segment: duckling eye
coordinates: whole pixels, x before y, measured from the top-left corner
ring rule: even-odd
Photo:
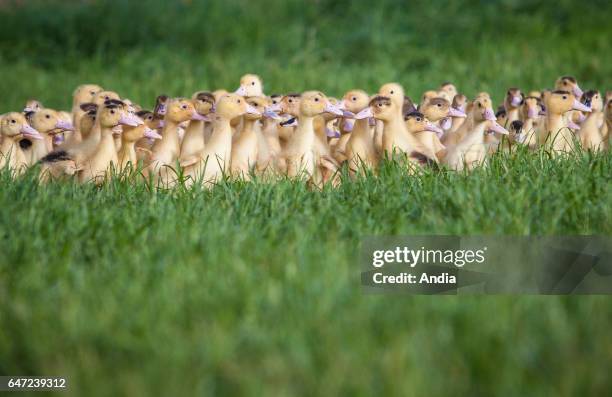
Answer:
[[[352,101],[356,101],[357,98],[356,97],[352,97]]]
[[[483,106],[479,103],[477,103],[478,107],[480,108]]]
[[[563,84],[566,85],[568,84],[567,81],[563,81]]]
[[[316,103],[317,102],[319,101],[319,98],[316,98],[314,99]]]
[[[46,114],[48,115],[45,115],[46,120],[47,119],[50,119],[50,115]]]
[[[291,103],[293,102],[292,99],[289,99],[288,102]]]
[[[255,84],[254,80],[251,84],[254,86]]]
[[[439,103],[438,102],[437,107],[441,107],[441,104]]]
[[[394,90],[392,90],[391,89],[390,94],[394,94]]]
[[[112,114],[115,114],[115,111],[114,110],[110,110],[111,115]]]
[[[17,123],[16,122],[16,120],[12,119],[11,122],[13,124]]]
[[[237,103],[239,103],[240,105],[241,102],[240,98],[239,100],[238,98]]]
[[[421,120],[421,118],[417,117],[416,120],[418,122],[422,121]]]
[[[567,98],[568,97],[564,95],[562,98],[564,99],[562,100],[566,100]]]
[[[105,96],[104,98],[105,100],[109,100],[110,99],[109,96]]]
[[[187,105],[182,105],[181,108],[185,110],[187,109]]]

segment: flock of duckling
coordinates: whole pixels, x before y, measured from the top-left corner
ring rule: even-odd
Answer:
[[[28,100],[22,112],[11,112],[0,116],[0,167],[7,167],[18,176],[29,167],[39,164],[40,180],[75,178],[80,182],[103,183],[108,177],[125,175],[134,171],[162,186],[170,187],[178,183],[212,185],[225,176],[247,180],[253,176],[303,178],[316,186],[339,183],[339,170],[346,162],[351,176],[369,169],[375,171],[382,158],[391,158],[403,164],[410,173],[422,168],[443,165],[452,170],[467,170],[486,165],[488,156],[499,150],[509,151],[518,146],[534,149],[544,145],[554,154],[570,152],[579,148],[596,151],[607,150],[612,122],[612,92],[608,91],[604,98],[595,90],[583,92],[574,77],[564,76],[555,81],[555,90],[532,91],[525,95],[517,88],[509,89],[501,106],[495,113],[490,95],[482,91],[471,102],[450,83],[444,83],[438,89],[425,92],[417,105],[405,94],[401,84],[385,83],[373,97],[362,90],[349,90],[340,101],[317,91],[308,91],[300,94],[264,95],[261,77],[248,73],[241,78],[239,89],[232,93],[222,90],[195,93],[191,99],[158,97],[153,111],[146,110],[116,93],[91,84],[79,86],[74,93],[71,113],[46,108],[37,100]]]

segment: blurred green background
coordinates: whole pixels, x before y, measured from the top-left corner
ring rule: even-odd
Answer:
[[[512,158],[496,158],[492,166],[467,177],[455,174],[429,174],[417,179],[390,165],[373,176],[321,192],[309,190],[301,183],[224,183],[210,191],[152,192],[143,185],[116,181],[101,188],[63,184],[39,186],[32,175],[16,182],[0,172],[0,374],[69,375],[72,391],[58,395],[100,396],[203,395],[348,396],[387,395],[545,396],[604,395],[610,391],[612,300],[608,297],[423,297],[362,295],[359,285],[359,267],[354,258],[361,236],[415,234],[611,234],[612,154],[582,154],[575,159],[556,159],[525,152]],[[372,92],[386,81],[399,80],[413,97],[450,79],[468,96],[487,89],[498,102],[508,87],[548,88],[560,74],[574,74],[585,88],[612,89],[612,1],[463,0],[459,1],[169,1],[0,1],[0,112],[22,109],[25,99],[35,97],[51,107],[69,108],[74,87],[92,81],[150,107],[156,94],[189,95],[198,89],[236,88],[243,72],[260,73],[268,93],[319,88],[335,96],[357,86]]]
[[[549,87],[560,74],[576,75],[584,88],[609,89],[612,70],[611,25],[612,3],[606,0],[582,1],[482,0],[440,1],[432,2],[427,0],[327,1],[274,0],[259,2],[236,0],[214,1],[163,1],[32,0],[0,3],[0,85],[2,108],[19,108],[27,97],[36,97],[55,107],[69,107],[70,95],[76,85],[85,82],[96,82],[149,106],[156,94],[188,95],[196,90],[222,87],[235,90],[239,77],[246,72],[257,72],[264,78],[266,92],[286,92],[317,88],[338,96],[350,88],[361,87],[373,93],[385,81],[396,80],[404,84],[409,95],[415,97],[446,80],[454,81],[469,97],[481,90],[489,90],[498,100],[509,86],[520,86],[525,89]]]

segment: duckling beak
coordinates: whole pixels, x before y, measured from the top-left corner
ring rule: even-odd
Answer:
[[[339,108],[343,113],[343,117],[346,118],[354,118],[355,114],[352,112],[347,110],[346,107],[346,102],[345,100],[341,100],[337,106],[338,110]]]
[[[64,142],[64,135],[62,134],[56,134],[54,135],[53,136],[53,140],[52,140],[54,145],[59,145]]]
[[[352,132],[352,129],[353,131],[355,121],[351,119],[345,119],[343,125],[343,129],[348,132]]]
[[[332,114],[334,114],[340,116],[344,116],[344,114],[342,110],[337,106],[333,105],[329,102],[326,102],[325,106],[324,111],[325,112]]]
[[[72,123],[62,120],[58,120],[55,126],[56,129],[58,129],[66,131],[73,131],[74,129],[74,127]]]
[[[252,106],[247,104],[246,107],[246,112],[244,113],[258,116],[261,116],[261,114],[256,108]]]
[[[451,128],[452,124],[452,119],[449,117],[445,117],[447,118],[443,118],[441,122],[441,126],[442,130],[447,130]]]
[[[527,114],[528,118],[535,118],[539,115],[539,111],[536,109],[532,108],[528,108]]]
[[[591,112],[592,110],[591,108],[583,104],[576,99],[574,99],[573,108],[573,110],[578,110],[586,112]]]
[[[461,118],[465,118],[466,116],[466,115],[463,111],[450,107],[449,109],[448,116],[453,117]]]
[[[516,107],[520,106],[521,102],[522,102],[522,98],[519,96],[513,96],[511,102],[510,100],[510,104],[514,107]]]
[[[576,84],[573,89],[573,93],[576,98],[580,98],[583,94],[583,92],[581,88],[580,88],[578,84]]]
[[[336,138],[340,137],[340,133],[337,131],[333,129],[327,128],[326,126],[326,133],[327,137],[332,138]]]
[[[294,127],[298,125],[298,122],[296,117],[294,117],[280,123],[281,126],[286,127]]]
[[[165,115],[166,113],[166,106],[164,104],[160,104],[156,110],[156,113],[160,115]]]
[[[441,135],[444,133],[443,129],[428,121],[425,124],[425,130],[428,131],[434,132],[439,135]]]
[[[580,128],[580,126],[573,121],[572,120],[568,120],[567,124],[568,128],[572,129],[573,130],[579,130]]]
[[[491,121],[495,121],[497,120],[493,111],[491,108],[486,108],[483,115],[485,119]]]
[[[20,132],[26,137],[39,140],[43,138],[41,134],[35,129],[29,125],[28,124],[24,124],[21,128]]]
[[[282,107],[280,103],[275,103],[277,104],[273,104],[268,107],[267,110],[273,112],[277,113],[282,112]]]
[[[124,125],[135,127],[144,124],[144,122],[137,116],[131,113],[126,113],[122,114],[119,120],[119,124]]]
[[[29,113],[34,112],[37,110],[31,107],[27,106],[25,108],[24,106],[23,113]]]
[[[489,128],[489,130],[499,134],[508,135],[509,133],[505,128],[500,125],[500,124],[493,120]]]
[[[162,137],[159,133],[154,130],[149,128],[150,127],[145,127],[144,136],[145,137],[151,139],[161,139]]]
[[[265,108],[263,113],[263,117],[264,117],[276,120],[280,120],[282,119],[275,111],[271,110],[271,107]]]
[[[372,118],[373,116],[372,110],[369,106],[364,109],[356,114],[355,114],[354,118],[358,120],[369,118]]]
[[[198,121],[212,121],[207,117],[205,116],[200,114],[196,111],[194,110],[193,114],[192,112],[191,120]]]
[[[245,96],[247,95],[247,90],[245,86],[242,85],[234,92],[236,95]]]

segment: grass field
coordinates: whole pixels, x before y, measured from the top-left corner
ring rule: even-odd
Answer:
[[[361,236],[384,234],[535,235],[612,233],[612,153],[551,159],[544,154],[519,153],[513,157],[495,156],[490,167],[467,176],[450,173],[430,173],[413,178],[387,163],[378,175],[319,192],[308,190],[302,183],[223,183],[210,191],[177,189],[171,192],[153,192],[144,185],[116,181],[101,188],[65,183],[39,187],[31,174],[15,182],[0,173],[0,375],[51,374],[69,376],[72,395],[104,396],[197,395],[408,395],[535,396],[606,395],[612,387],[608,373],[612,362],[612,300],[607,297],[448,297],[371,296],[361,294],[356,254]],[[156,94],[189,95],[197,89],[236,88],[240,74],[251,70],[263,75],[267,93],[319,88],[336,96],[355,86],[372,91],[387,80],[399,80],[413,97],[449,79],[468,95],[488,89],[498,101],[509,86],[536,88],[550,86],[558,74],[575,74],[584,88],[612,89],[611,5],[603,0],[586,6],[579,2],[535,3],[526,1],[397,2],[274,1],[261,3],[231,1],[213,2],[28,2],[15,8],[0,2],[0,113],[21,108],[26,98],[35,97],[52,107],[69,107],[71,90],[79,83],[96,82],[150,106]]]

